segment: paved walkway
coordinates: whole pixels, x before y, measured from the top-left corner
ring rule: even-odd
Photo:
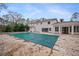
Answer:
[[[77,56],[75,55],[79,56],[79,35],[60,35],[60,36],[53,49],[48,48],[44,46],[30,42],[31,41],[26,41],[13,37],[6,34],[2,34],[4,35],[0,35],[0,55],[5,56],[7,55],[12,56],[74,56],[72,55]]]

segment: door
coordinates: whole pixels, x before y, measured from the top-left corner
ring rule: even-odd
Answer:
[[[62,27],[62,34],[68,34],[68,27]]]
[[[48,32],[48,28],[42,28],[42,32]]]

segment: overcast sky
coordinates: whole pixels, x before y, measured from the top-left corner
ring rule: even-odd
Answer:
[[[64,3],[66,4],[62,3],[64,4],[60,3],[59,4],[57,3],[58,4],[54,3],[46,3],[48,4],[44,3],[8,3],[5,5],[7,5],[9,10],[20,13],[22,14],[24,18],[30,18],[34,19],[41,18],[58,18],[58,19],[62,18],[66,20],[66,21],[69,20],[70,20],[71,16],[74,12],[79,12],[79,4],[73,4],[69,3],[71,4],[66,3],[68,4]],[[5,14],[7,12],[3,11],[2,10],[1,14]]]

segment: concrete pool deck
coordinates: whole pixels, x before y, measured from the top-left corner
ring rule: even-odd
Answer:
[[[59,35],[59,36],[58,40],[53,48],[54,49],[51,49],[47,47],[37,44],[33,43],[29,41],[25,41],[14,37],[12,36],[10,36],[6,34],[1,34],[0,37],[0,55],[5,56],[9,55],[10,56],[79,56],[79,35]]]

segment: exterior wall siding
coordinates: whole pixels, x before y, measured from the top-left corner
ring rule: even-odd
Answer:
[[[49,21],[49,20],[48,21],[36,22],[37,23],[29,24],[31,26],[30,31],[32,31],[32,32],[38,32],[41,33],[42,32],[42,27],[44,29],[44,28],[48,28],[48,31],[49,33],[54,33],[54,34],[64,34],[62,30],[62,27],[68,27],[67,33],[68,32],[68,34],[79,34],[79,32],[74,32],[74,26],[79,26],[79,22],[59,22],[58,24],[57,20],[51,20]],[[55,31],[55,27],[58,27],[58,31]],[[51,31],[49,30],[49,28],[51,28]],[[47,23],[50,22],[50,24]],[[71,27],[71,29],[70,28]],[[73,27],[72,26],[73,26]],[[72,29],[72,30],[71,30]]]
[[[74,26],[79,26],[79,22],[64,22],[60,23],[53,24],[54,26],[55,27],[59,27],[59,31],[57,33],[56,31],[53,33],[59,34],[63,34],[62,31],[62,27],[68,27],[68,34],[79,34],[79,32],[74,32]],[[70,26],[72,28],[70,33]]]
[[[42,28],[51,28],[51,31],[48,30],[48,32],[54,33],[54,27],[51,25],[58,22],[55,20],[49,20],[51,21],[47,21],[35,23],[30,25],[32,27],[32,28],[31,28],[30,27],[30,31],[34,32],[34,30],[35,29],[31,29],[33,28],[34,28],[36,29],[35,32],[39,32],[41,33],[42,32]],[[50,24],[47,23],[50,22]]]

